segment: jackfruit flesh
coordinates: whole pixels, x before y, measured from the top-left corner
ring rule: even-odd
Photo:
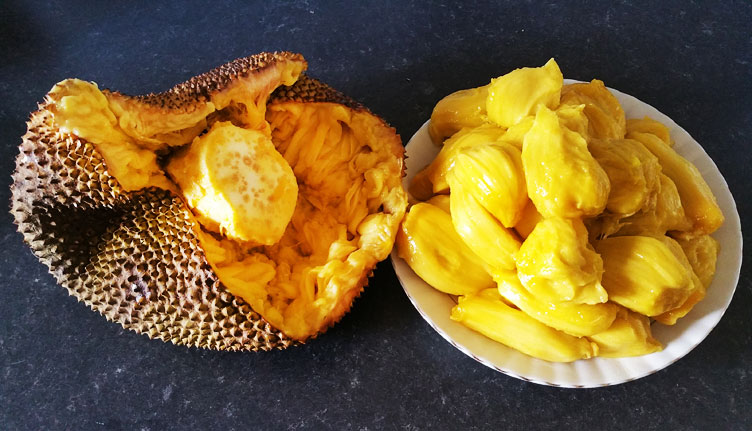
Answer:
[[[488,85],[480,87],[456,91],[440,100],[433,109],[428,133],[436,144],[441,144],[444,139],[453,135],[464,128],[473,128],[482,125],[486,116],[486,101],[488,94]]]
[[[517,69],[491,81],[488,91],[486,106],[488,119],[492,122],[502,127],[507,128],[520,122],[523,118],[535,114],[540,105],[554,110],[559,104],[563,81],[563,76],[556,61],[552,58],[543,67]]]
[[[496,271],[515,270],[514,254],[520,249],[520,242],[515,233],[503,226],[501,222],[490,213],[477,201],[473,195],[466,190],[464,185],[456,180],[454,176],[450,175],[451,192],[449,199],[452,222],[455,230],[466,244],[487,266],[488,270],[492,273]]]
[[[414,178],[410,188],[411,193],[418,199],[425,200],[435,193],[449,193],[449,187],[446,178],[448,172],[455,164],[457,154],[465,149],[496,142],[504,133],[503,129],[493,125],[485,125],[480,127],[469,129],[463,129],[445,141],[444,145],[433,161]]]
[[[592,335],[606,330],[613,322],[619,307],[611,302],[596,304],[579,304],[569,301],[551,302],[531,293],[520,282],[516,273],[496,273],[494,277],[498,284],[498,289],[502,297],[533,318],[546,325],[571,335],[579,337]]]
[[[184,110],[179,94],[152,95],[136,98],[98,89],[95,84],[74,80],[63,81],[50,91],[51,110],[60,129],[91,142],[104,157],[107,169],[127,192],[157,186],[179,194],[192,210],[201,227],[197,233],[204,256],[227,290],[241,298],[273,326],[292,339],[302,341],[322,331],[342,317],[361,290],[374,266],[389,254],[408,201],[401,185],[403,150],[397,135],[378,118],[358,105],[326,88],[337,103],[288,100],[268,104],[269,95],[277,86],[295,84],[306,64],[300,56],[291,55],[293,60],[273,61],[286,53],[261,57],[259,69],[241,77],[244,69],[227,81],[197,81],[191,85],[219,86]],[[305,86],[286,92],[296,97],[308,88],[326,86],[306,77]]]
[[[413,197],[448,210],[455,231],[497,284],[497,288],[467,292],[453,312],[453,319],[494,339],[538,357],[549,338],[521,342],[514,331],[525,332],[511,323],[521,315],[555,332],[576,338],[578,346],[588,337],[608,358],[652,353],[663,348],[650,334],[650,319],[672,326],[703,298],[715,270],[717,245],[707,233],[721,223],[700,179],[694,177],[695,172],[674,156],[669,128],[649,118],[627,120],[618,99],[600,81],[562,86],[558,67],[553,59],[543,67],[519,69],[493,80],[488,86],[457,93],[438,104],[432,118],[438,128],[450,131],[438,156],[412,180]],[[481,89],[488,95],[484,114],[472,116],[474,123],[451,121],[448,107],[476,106]],[[511,331],[500,326],[499,312],[508,317]],[[694,210],[686,205],[687,200],[694,201]]]
[[[397,235],[398,255],[406,261],[416,274],[433,287],[443,292],[455,295],[465,295],[474,293],[482,289],[493,287],[495,283],[480,259],[462,240],[454,228],[451,215],[440,208],[426,203],[418,203],[410,208]]]
[[[687,299],[695,288],[691,267],[678,243],[669,237],[627,236],[607,238],[597,243],[596,249],[602,258],[604,270],[602,282],[608,294],[609,299],[631,310],[647,316],[656,316],[681,306]]]
[[[661,169],[657,159],[643,145],[636,141],[627,139],[591,139],[588,145],[589,150],[597,162],[604,170],[609,178],[610,188],[606,208],[609,212],[626,217],[644,209],[650,211],[654,209],[658,193],[660,189],[660,177]]]
[[[578,83],[566,85],[561,89],[561,105],[584,105],[584,112],[588,120],[588,134],[590,138],[599,139],[623,139],[626,132],[626,121],[624,112],[619,102],[605,86],[602,81],[595,79],[588,83]]]
[[[451,311],[451,319],[457,321],[470,328],[494,340],[506,345],[530,356],[553,362],[570,362],[595,356],[598,352],[597,346],[586,339],[573,336],[552,328],[534,319],[524,312],[511,307],[503,302],[498,292],[494,288],[474,295],[460,297],[458,303]]]
[[[522,157],[528,194],[539,212],[545,217],[562,217],[571,218],[596,215],[602,212],[606,205],[610,189],[610,185],[607,174],[588,151],[586,141],[580,134],[561,127],[557,115],[548,108],[541,106],[536,115],[534,124],[525,137],[522,152]]]
[[[684,210],[692,225],[688,232],[692,235],[710,234],[719,228],[724,221],[724,217],[710,188],[696,167],[680,155],[659,137],[651,133],[634,130],[628,130],[627,137],[639,141],[658,158],[663,172],[675,183]]]
[[[588,339],[597,344],[599,357],[613,358],[639,356],[661,351],[663,347],[660,342],[653,337],[648,317],[628,310],[622,307],[618,307],[618,312],[611,326],[601,332],[589,336]]]
[[[601,283],[601,277],[603,273],[603,263],[600,257],[589,243],[587,230],[580,219],[547,218],[539,222],[522,244],[515,258],[519,278],[523,286],[534,295],[550,302],[570,301],[575,303],[594,304],[606,302],[609,297]]]
[[[206,228],[225,235],[229,238],[265,245],[274,244],[280,239],[292,216],[297,199],[298,189],[296,178],[290,166],[275,148],[271,140],[261,132],[240,128],[228,122],[216,122],[207,133],[194,139],[193,143],[171,159],[167,167],[167,172],[180,188],[189,206],[194,209]]]
[[[502,143],[488,145],[479,145],[461,150],[455,157],[455,163],[448,175],[450,187],[454,184],[461,184],[463,190],[477,200],[483,207],[506,227],[511,228],[517,223],[528,200],[520,150],[510,144]]]

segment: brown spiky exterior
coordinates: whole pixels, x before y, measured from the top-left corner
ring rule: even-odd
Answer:
[[[205,258],[197,237],[199,226],[182,199],[168,191],[153,188],[126,193],[107,169],[106,162],[91,143],[70,134],[64,134],[56,126],[47,100],[30,118],[27,132],[23,137],[13,176],[11,210],[19,231],[36,256],[47,266],[58,282],[80,301],[127,329],[176,344],[220,350],[266,350],[298,344],[268,323],[245,302],[229,293],[223,286]],[[164,109],[190,109],[190,103],[203,101],[230,85],[236,79],[245,79],[280,61],[304,61],[298,54],[274,53],[239,59],[176,86],[167,92],[131,98]],[[282,88],[273,95],[270,102],[296,101],[334,102],[359,110],[363,107],[318,81],[305,77],[299,84]],[[365,273],[360,287],[368,283]]]

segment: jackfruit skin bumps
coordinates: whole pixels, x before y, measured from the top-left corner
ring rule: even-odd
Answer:
[[[127,329],[175,344],[219,350],[239,351],[284,348],[300,343],[274,327],[244,301],[225,288],[207,260],[199,241],[200,225],[181,197],[169,190],[153,187],[128,192],[108,170],[106,161],[93,144],[59,128],[53,119],[49,96],[31,116],[17,156],[11,191],[11,211],[18,229],[33,252],[62,286],[81,302]],[[132,97],[115,93],[122,104],[135,104],[166,115],[179,115],[204,106],[211,98],[244,88],[241,83],[260,79],[261,83],[281,65],[293,64],[300,71],[306,67],[302,55],[275,51],[238,59],[176,86],[163,93]],[[370,113],[361,105],[314,79],[302,75],[293,85],[279,87],[269,98],[267,104],[289,101],[337,103],[357,111]],[[366,284],[370,269],[358,282],[361,288]],[[402,158],[401,147],[393,151]],[[275,88],[264,88],[268,95]]]

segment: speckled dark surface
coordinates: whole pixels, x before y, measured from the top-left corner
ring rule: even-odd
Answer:
[[[131,94],[158,91],[234,58],[268,50],[296,50],[308,59],[310,73],[366,104],[408,138],[428,116],[435,102],[451,91],[481,84],[518,66],[539,65],[554,55],[567,77],[588,80],[597,76],[609,85],[644,100],[674,119],[702,144],[724,174],[735,197],[744,227],[750,224],[750,174],[752,131],[752,4],[746,1],[706,2],[581,2],[578,8],[552,2],[488,2],[471,4],[375,1],[367,8],[352,8],[348,2],[270,2],[213,4],[209,2],[114,2],[111,8],[94,8],[86,2],[5,2],[0,3],[0,201],[8,203],[10,175],[27,116],[56,81],[74,76]],[[178,347],[122,330],[65,294],[21,241],[6,210],[0,215],[0,429],[460,429],[469,428],[536,429],[750,429],[752,418],[752,271],[744,265],[733,302],[719,325],[702,344],[675,365],[638,381],[603,389],[572,390],[543,387],[507,377],[471,360],[448,344],[423,321],[404,294],[388,261],[380,265],[369,287],[343,322],[320,338],[302,347],[262,354],[219,353]]]

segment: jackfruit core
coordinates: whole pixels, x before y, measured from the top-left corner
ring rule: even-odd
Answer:
[[[338,104],[285,102],[266,105],[266,95],[246,103],[243,99],[223,103],[227,108],[217,110],[211,101],[181,116],[171,115],[161,129],[154,127],[155,120],[147,115],[151,111],[118,99],[119,94],[102,92],[93,83],[69,79],[56,85],[50,93],[55,120],[63,132],[70,132],[94,144],[104,158],[109,171],[127,191],[153,186],[171,190],[182,196],[200,223],[199,238],[207,259],[226,288],[246,301],[266,320],[292,338],[303,340],[322,331],[345,315],[355,296],[359,293],[374,265],[389,254],[408,200],[401,186],[402,161],[391,143],[400,139],[373,114],[355,111]],[[151,136],[137,136],[131,131],[145,129],[139,122],[150,122]],[[263,123],[246,119],[263,117]]]

